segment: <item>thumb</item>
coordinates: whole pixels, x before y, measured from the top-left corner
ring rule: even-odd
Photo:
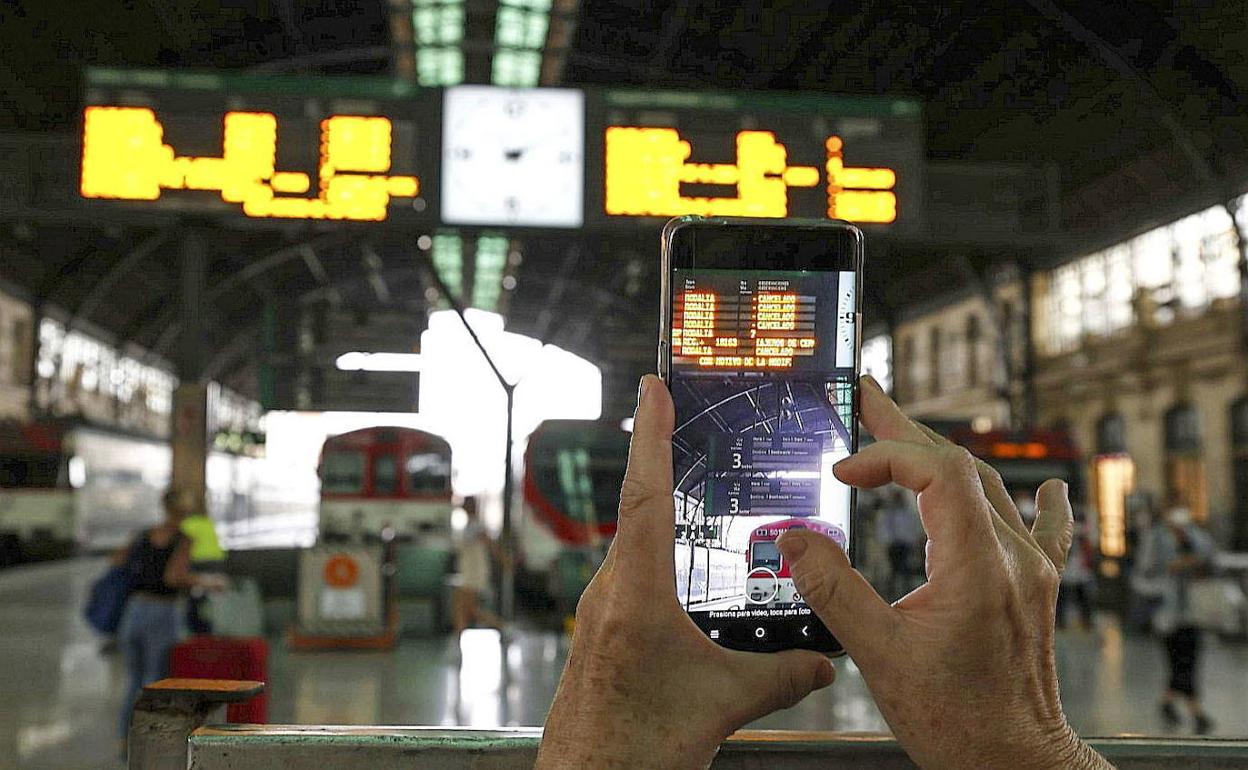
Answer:
[[[777,710],[791,708],[812,692],[830,685],[835,677],[835,669],[830,659],[816,652],[805,650],[789,650],[777,653],[759,653],[733,652],[729,668],[732,681],[724,691],[731,694],[732,700],[729,709],[738,727]]]
[[[1032,528],[1032,535],[1037,544],[1053,563],[1060,574],[1064,569],[1073,538],[1073,514],[1065,483],[1056,479],[1050,479],[1040,486],[1036,495],[1036,518]]]
[[[890,635],[896,617],[893,609],[850,564],[846,553],[830,538],[806,529],[793,528],[784,533],[777,542],[779,550],[788,563],[796,585],[805,601],[850,654],[857,657]]]

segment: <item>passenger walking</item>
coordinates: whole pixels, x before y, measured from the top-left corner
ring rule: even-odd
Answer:
[[[118,630],[118,644],[124,656],[129,679],[120,717],[120,725],[123,742],[128,731],[131,711],[142,687],[168,676],[170,656],[181,631],[178,598],[181,591],[194,589],[213,590],[223,586],[219,576],[193,574],[190,569],[190,541],[180,530],[184,509],[175,493],[167,493],[164,498],[165,517],[163,522],[141,533],[129,546],[115,557],[116,562],[127,567],[131,577],[131,590]]]
[[[476,497],[469,497],[464,500],[463,508],[467,516],[467,522],[457,545],[457,573],[453,596],[453,627],[457,638],[465,629],[478,625],[483,625],[499,629],[503,629],[503,619],[481,606],[481,599],[490,593],[492,559],[499,555],[497,545],[485,530],[479,519]]]
[[[183,499],[167,500],[166,505],[177,504],[184,513],[179,531],[190,540],[189,557],[191,571],[198,574],[224,575],[226,553],[220,544],[214,523],[204,507],[188,496]],[[207,611],[207,596],[203,590],[192,589],[187,600],[187,622],[190,632],[201,634],[212,634],[212,623]],[[171,492],[166,495],[167,499],[176,493]]]
[[[1147,632],[1154,630],[1154,617],[1162,602],[1162,597],[1170,583],[1164,559],[1158,556],[1158,549],[1163,542],[1170,540],[1170,534],[1156,505],[1148,495],[1142,495],[1137,498],[1138,508],[1134,518],[1137,522],[1137,541],[1129,581],[1130,593],[1128,609],[1128,624],[1134,630]]]
[[[1154,616],[1154,628],[1162,635],[1169,666],[1169,681],[1160,704],[1160,712],[1167,725],[1173,727],[1179,724],[1180,718],[1174,704],[1177,699],[1183,699],[1197,734],[1207,734],[1213,729],[1213,723],[1200,704],[1198,683],[1201,635],[1191,616],[1189,593],[1193,581],[1208,572],[1212,562],[1213,544],[1209,535],[1193,523],[1188,508],[1175,505],[1165,515],[1165,529],[1152,545],[1151,557],[1154,561],[1150,571],[1164,575],[1161,603]]]
[[[1096,558],[1095,545],[1086,516],[1076,515],[1071,548],[1066,565],[1061,577],[1056,609],[1056,628],[1065,628],[1067,611],[1073,601],[1078,611],[1081,626],[1085,631],[1093,628],[1093,598]]]

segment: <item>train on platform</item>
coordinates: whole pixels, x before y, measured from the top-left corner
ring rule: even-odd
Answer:
[[[619,493],[627,463],[630,435],[618,422],[582,420],[546,420],[530,435],[524,456],[523,496],[524,504],[517,530],[520,559],[517,585],[535,597],[547,596],[560,611],[570,612],[602,560],[616,529]]]
[[[776,543],[781,534],[791,529],[804,528],[821,534],[833,540],[843,549],[847,549],[847,536],[840,527],[816,518],[788,518],[782,520],[759,525],[754,528],[749,538],[746,559],[748,571],[745,582],[745,594],[750,604],[771,607],[782,607],[801,602],[802,598],[795,586],[789,565],[780,553]]]
[[[453,507],[451,447],[446,440],[435,434],[411,428],[380,426],[356,430],[328,437],[324,443],[318,468],[321,485],[319,511],[319,538],[327,541],[384,539],[413,540],[449,540]]]
[[[158,522],[162,516],[161,498],[170,481],[172,453],[168,442],[74,419],[0,423],[0,565],[62,557],[76,553],[109,551],[125,543],[139,530]],[[223,544],[230,548],[232,534],[262,535],[268,529],[289,527],[292,520],[304,520],[311,512],[276,474],[265,473],[262,458],[213,450],[206,462],[207,508],[222,534]]]

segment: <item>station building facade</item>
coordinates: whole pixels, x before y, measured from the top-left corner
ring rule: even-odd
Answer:
[[[1090,459],[1093,483],[1129,489],[1145,493],[1160,507],[1183,504],[1227,546],[1248,550],[1248,359],[1242,327],[1240,249],[1235,220],[1220,205],[1155,229],[1037,276],[1032,285],[1034,314],[1033,340],[1037,354],[1033,379],[1037,415],[1043,424],[1067,426]],[[1242,197],[1234,207],[1242,229],[1248,209]]]
[[[1233,204],[1234,220],[1225,207],[1215,206],[1022,280],[1015,278],[905,317],[894,327],[894,391],[904,409],[922,418],[962,420],[984,429],[1026,424],[1067,430],[1087,459],[1090,507],[1098,517],[1102,533],[1118,533],[1101,549],[1122,550],[1121,533],[1141,522],[1129,520],[1129,501],[1151,500],[1156,507],[1182,503],[1227,546],[1248,551],[1248,363],[1242,323],[1239,231],[1248,231],[1248,195]]]
[[[1021,291],[1018,281],[1011,281],[982,292],[966,292],[935,307],[917,308],[902,315],[893,332],[894,395],[908,413],[925,420],[946,420],[966,422],[979,430],[1000,429],[1011,425],[1010,392],[1021,371],[1025,325],[1019,312]]]

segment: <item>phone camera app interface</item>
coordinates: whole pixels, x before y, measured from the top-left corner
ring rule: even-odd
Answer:
[[[853,425],[852,402],[856,341],[855,273],[690,269],[673,272],[671,379],[677,419],[673,442],[675,482],[676,579],[679,600],[699,625],[717,640],[725,629],[762,640],[785,619],[793,619],[792,628],[807,629],[799,620],[811,616],[775,543],[782,532],[798,526],[821,534],[849,548],[851,490],[834,477],[831,466],[850,453]]]

